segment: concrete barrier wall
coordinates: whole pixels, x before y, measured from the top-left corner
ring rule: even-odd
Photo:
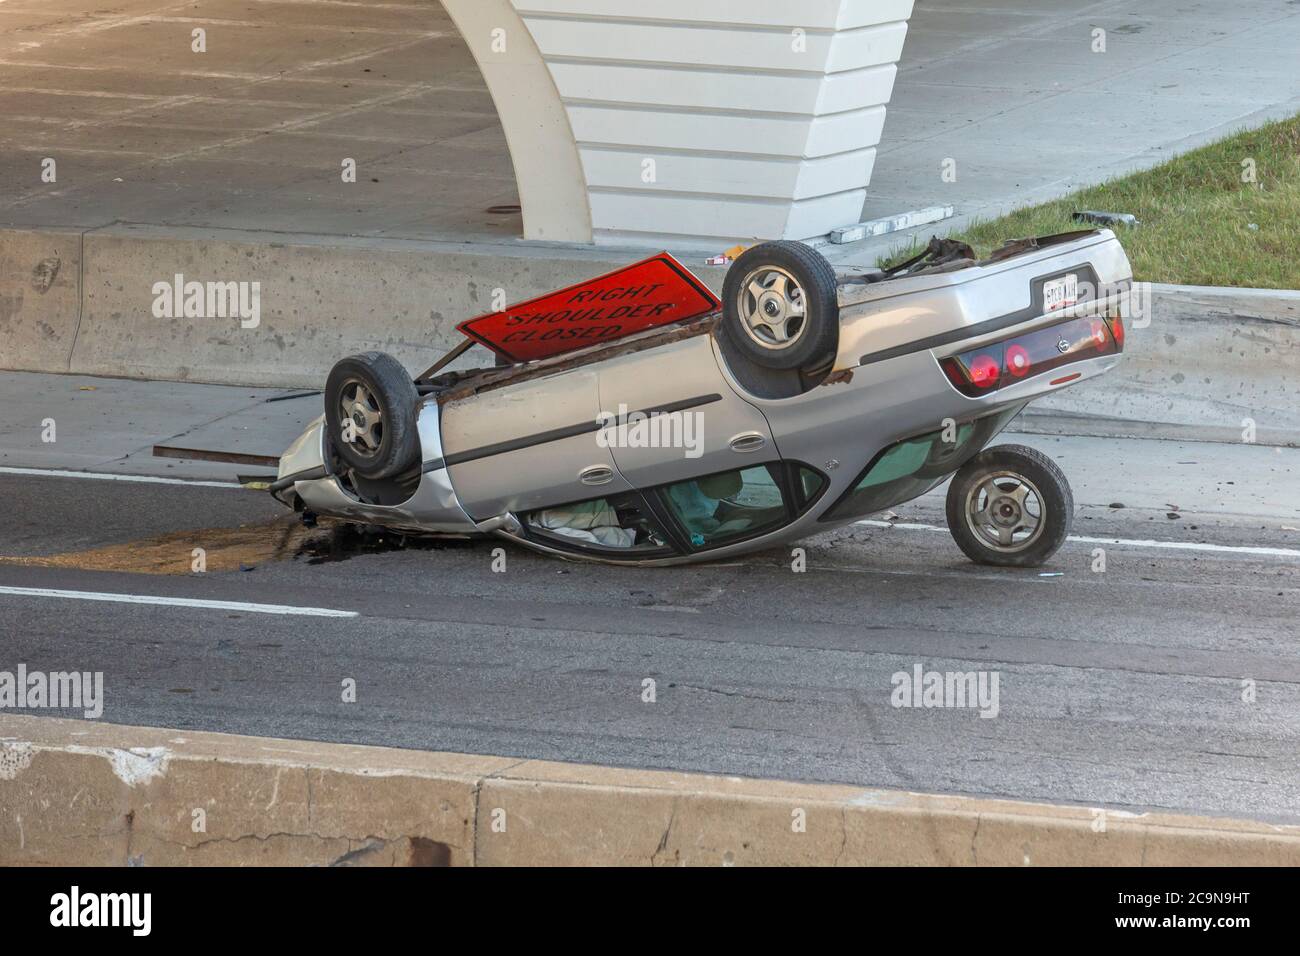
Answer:
[[[1300,291],[1286,291],[1153,285],[1149,325],[1130,328],[1123,362],[1116,372],[1066,390],[1034,405],[1034,409],[1136,422],[1168,423],[1225,440],[1240,440],[1247,418],[1256,424],[1257,440],[1280,444],[1300,444]],[[1172,438],[1183,429],[1167,430]]]
[[[602,258],[596,253],[522,249],[514,245],[475,247],[414,241],[348,240],[269,242],[236,234],[160,233],[155,229],[122,227],[87,233],[84,240],[84,303],[70,371],[88,374],[254,385],[320,386],[337,358],[372,349],[390,352],[414,372],[426,367],[461,338],[454,324],[492,309],[495,294],[515,302],[589,278],[627,260],[623,257]],[[241,317],[156,315],[154,283],[176,283],[176,274],[186,281],[257,283],[258,319],[255,327]],[[475,350],[477,362],[491,361],[483,350]]]
[[[76,335],[81,303],[81,236],[78,232],[0,230],[0,368],[33,371],[67,371]]]
[[[63,719],[0,715],[0,864],[13,865],[1129,865],[1300,865],[1300,827],[1184,816],[1095,811],[1091,809],[703,775],[646,771],[121,726]]]
[[[496,293],[511,303],[600,274],[641,254],[558,247],[299,237],[268,243],[266,234],[119,226],[84,233],[0,231],[0,368],[233,384],[319,387],[337,358],[370,348],[392,352],[414,372],[427,366],[460,339],[455,323],[493,308]],[[1079,419],[1079,427],[1115,432],[1239,440],[1245,418],[1256,422],[1259,441],[1300,445],[1300,292],[1154,286],[1149,326],[1131,328],[1124,362],[1115,372],[1035,404],[1027,423],[1042,415]],[[259,322],[245,329],[239,317],[155,315],[155,283],[174,283],[178,273],[185,281],[258,283]],[[703,267],[694,255],[686,260],[708,285],[720,290],[726,267]],[[476,348],[464,359],[468,363],[488,362],[486,351]],[[1142,431],[1131,423],[1158,423]]]

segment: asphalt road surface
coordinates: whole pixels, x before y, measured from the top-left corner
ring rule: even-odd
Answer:
[[[1045,569],[1009,572],[970,565],[942,529],[934,496],[907,507],[893,527],[859,525],[806,542],[807,570],[795,573],[788,548],[724,564],[667,569],[629,569],[567,563],[505,545],[505,571],[493,571],[495,540],[409,545],[332,528],[304,529],[263,494],[233,489],[0,474],[8,514],[0,542],[0,669],[103,671],[106,721],[168,727],[1030,799],[1134,810],[1158,808],[1294,822],[1300,819],[1300,552],[1285,525],[1259,517],[1171,518],[1149,509],[1082,507],[1074,531],[1084,537],[1168,541],[1176,547],[1071,540]],[[986,680],[984,707],[899,707],[894,674],[912,675],[921,672],[977,672]],[[193,549],[202,547],[208,570],[193,573]],[[120,603],[120,595],[162,599],[164,603]],[[175,606],[176,598],[239,604]],[[347,680],[356,681],[356,702],[342,700]],[[1099,546],[1105,549],[1105,571],[1093,570]],[[296,613],[267,613],[263,605],[287,606]]]

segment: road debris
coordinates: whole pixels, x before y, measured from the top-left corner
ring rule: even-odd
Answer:
[[[1133,227],[1141,224],[1133,214],[1086,210],[1075,212],[1071,218],[1075,221],[1107,226],[1123,225]]]
[[[748,247],[741,245],[736,245],[717,255],[712,256],[705,259],[705,264],[719,266],[728,264],[740,256]]]

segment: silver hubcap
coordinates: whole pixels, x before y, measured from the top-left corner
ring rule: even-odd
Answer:
[[[341,420],[351,420],[354,427],[353,440],[349,443],[357,452],[366,457],[372,457],[377,454],[383,439],[383,417],[380,405],[368,388],[361,381],[349,380],[341,390],[340,397]]]
[[[769,266],[753,270],[742,283],[739,294],[738,312],[751,339],[764,348],[779,350],[791,347],[801,336],[805,326],[805,299],[802,289],[792,275],[782,269]]]
[[[967,497],[965,512],[969,528],[982,543],[995,550],[1008,553],[1022,551],[1036,541],[1043,528],[1042,496],[1034,484],[1022,476],[1009,472],[998,472],[987,477],[972,488]]]

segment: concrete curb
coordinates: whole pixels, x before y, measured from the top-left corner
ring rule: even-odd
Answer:
[[[425,367],[461,338],[453,325],[492,308],[495,293],[512,302],[576,282],[640,255],[634,251],[509,243],[479,244],[310,236],[123,225],[78,232],[0,230],[0,368],[227,384],[318,388],[338,357],[372,348],[392,352],[412,370]],[[1295,411],[1300,399],[1300,292],[1152,285],[1149,326],[1131,328],[1124,361],[1116,371],[1034,405],[1057,423],[1082,415],[1105,434],[1149,438],[1140,425],[1153,423],[1180,432],[1198,429],[1214,440],[1240,440],[1246,418],[1255,421],[1257,442],[1300,445]],[[154,285],[179,275],[187,281],[258,283],[260,314],[256,328],[242,328],[239,318],[156,317]],[[686,260],[709,285],[719,289],[726,268],[701,266],[692,255]],[[37,290],[53,262],[58,272],[45,292]],[[487,362],[476,350],[468,362]]]
[[[703,775],[661,772],[112,725],[84,721],[0,715],[0,865],[35,865],[1279,865],[1300,865],[1300,828],[1245,821],[1116,811]]]

